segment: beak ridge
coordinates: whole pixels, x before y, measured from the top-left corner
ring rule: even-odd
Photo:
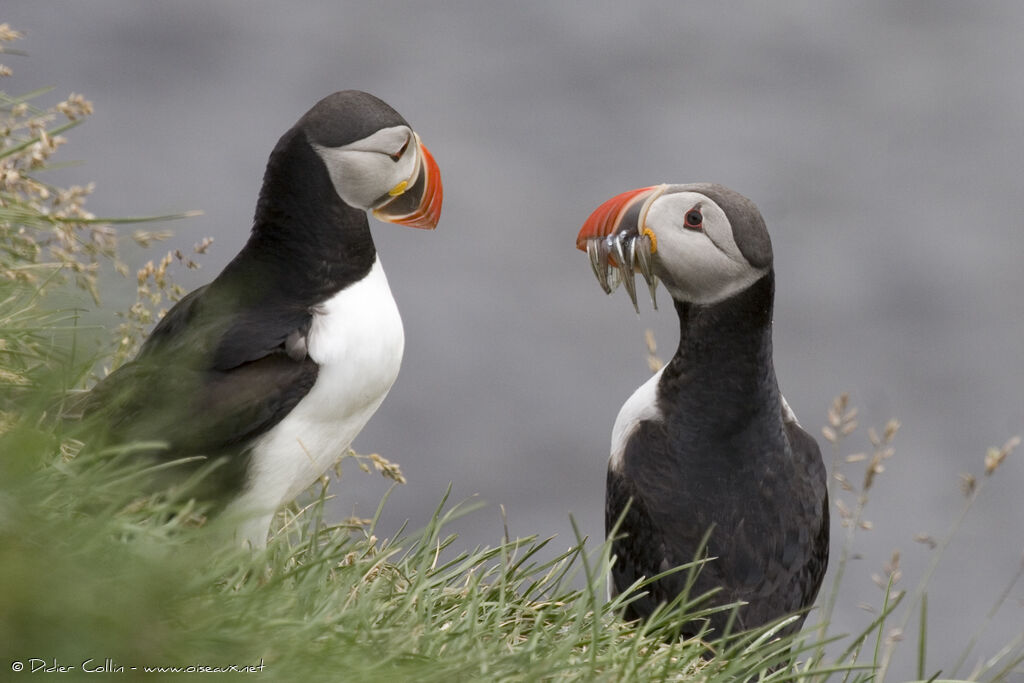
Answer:
[[[588,217],[577,236],[576,245],[579,250],[587,250],[586,242],[590,239],[607,237],[617,230],[628,209],[636,203],[643,195],[656,189],[656,187],[645,187],[620,194],[604,202]]]

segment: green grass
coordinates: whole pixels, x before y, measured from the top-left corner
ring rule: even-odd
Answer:
[[[491,547],[466,548],[446,529],[452,520],[475,510],[438,492],[437,511],[416,530],[383,530],[375,519],[337,523],[325,516],[326,478],[305,499],[309,504],[281,512],[266,550],[255,554],[225,542],[222,526],[191,500],[189,480],[148,496],[143,485],[152,471],[129,450],[91,451],[66,415],[98,367],[113,366],[131,354],[140,333],[177,294],[170,271],[194,264],[179,253],[145,265],[138,275],[138,299],[112,340],[104,329],[83,327],[66,303],[77,288],[98,298],[97,276],[106,271],[128,272],[119,259],[116,222],[95,220],[81,205],[87,192],[57,189],[41,181],[59,136],[91,109],[78,97],[46,110],[28,104],[42,92],[17,98],[0,93],[0,115],[12,120],[0,146],[0,412],[0,680],[22,680],[34,667],[71,666],[58,680],[105,680],[82,667],[114,669],[113,680],[182,680],[180,672],[148,673],[144,667],[256,667],[265,680],[423,681],[662,680],[881,681],[902,647],[917,665],[918,679],[941,675],[993,681],[1019,680],[1024,666],[1024,635],[985,633],[986,621],[965,633],[962,653],[933,655],[927,648],[929,580],[967,512],[1016,443],[988,452],[982,474],[966,482],[964,503],[946,536],[936,541],[931,563],[914,590],[902,592],[897,557],[889,563],[875,619],[858,634],[834,634],[829,626],[860,533],[873,482],[891,455],[898,424],[870,436],[862,484],[842,475],[861,458],[845,455],[847,440],[858,437],[855,413],[843,398],[833,404],[824,436],[833,446],[833,496],[844,533],[833,541],[834,584],[826,586],[803,634],[787,640],[774,636],[782,623],[713,643],[714,657],[704,660],[705,642],[675,638],[680,623],[706,609],[699,596],[684,596],[642,624],[622,622],[621,608],[646,588],[640,583],[608,603],[604,598],[610,562],[606,544],[579,538],[570,550],[556,554],[547,540],[497,538]],[[1008,599],[1019,573],[1007,588],[993,592],[997,608]],[[372,463],[387,476],[400,479],[397,469],[382,460]],[[136,243],[147,244],[159,233],[135,233]]]
[[[679,621],[678,610],[669,609],[642,626],[622,623],[615,614],[633,591],[606,605],[601,597],[608,561],[601,546],[588,558],[583,542],[550,560],[538,560],[547,543],[529,539],[503,540],[491,548],[458,549],[457,538],[443,531],[448,521],[470,510],[443,500],[423,531],[378,539],[376,525],[332,526],[322,516],[326,487],[305,510],[281,514],[278,531],[264,552],[254,554],[225,543],[216,522],[195,527],[202,512],[186,503],[185,489],[141,499],[134,492],[142,472],[129,453],[82,453],[74,458],[52,457],[45,463],[5,458],[0,529],[0,583],[6,588],[0,602],[0,640],[6,665],[33,657],[76,666],[89,658],[131,666],[263,664],[274,680],[329,680],[344,671],[343,680],[623,680],[685,680],[697,669],[710,680],[740,680],[785,659],[788,643],[770,642],[770,633],[738,637],[717,660],[702,662],[700,642],[663,641]],[[50,431],[20,425],[3,436],[4,453],[50,450],[56,444]]]
[[[55,391],[41,391],[46,400],[28,406],[0,437],[0,650],[3,668],[33,659],[75,667],[60,680],[91,679],[80,668],[87,659],[102,667],[108,658],[131,674],[156,679],[180,674],[143,674],[143,666],[259,666],[271,680],[421,681],[648,680],[735,681],[763,675],[765,680],[850,681],[884,680],[894,643],[887,636],[903,614],[923,615],[924,589],[917,607],[901,612],[917,595],[895,591],[896,573],[890,573],[879,616],[858,636],[835,636],[813,624],[830,605],[833,592],[827,591],[823,609],[814,613],[801,641],[777,639],[770,628],[714,644],[716,658],[702,660],[703,643],[671,637],[683,619],[701,614],[701,601],[683,599],[642,624],[623,622],[618,616],[623,605],[644,589],[642,584],[607,603],[603,597],[609,564],[606,545],[579,540],[569,551],[555,555],[543,539],[497,539],[492,548],[464,548],[444,529],[452,520],[474,510],[441,497],[436,511],[421,530],[386,536],[373,519],[337,525],[324,516],[327,480],[314,487],[306,506],[281,512],[266,550],[255,554],[224,541],[225,531],[190,500],[188,483],[144,497],[139,494],[147,470],[129,451],[90,452],[47,418]],[[1019,674],[1024,652],[1019,641],[984,653],[990,659],[972,679],[1009,681]],[[926,679],[939,669],[922,660],[920,678]],[[66,355],[52,364],[66,370]],[[790,649],[797,653],[795,663],[787,664]]]

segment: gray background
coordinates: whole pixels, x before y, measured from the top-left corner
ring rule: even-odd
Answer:
[[[503,532],[497,504],[505,505],[512,535],[558,534],[555,547],[571,545],[570,513],[593,540],[602,537],[604,471],[612,422],[622,401],[647,377],[643,332],[653,327],[665,359],[676,343],[676,320],[668,307],[635,315],[623,291],[606,299],[573,242],[590,210],[617,192],[660,182],[718,181],[751,196],[766,217],[776,252],[775,360],[783,391],[805,425],[817,434],[832,396],[849,390],[866,426],[901,418],[898,451],[873,489],[868,515],[877,528],[863,534],[840,601],[836,632],[859,629],[871,620],[857,603],[881,601],[870,579],[896,547],[904,550],[904,587],[914,587],[930,552],[911,538],[919,531],[942,535],[961,504],[957,475],[981,470],[985,450],[1024,430],[1021,194],[1024,186],[1024,3],[873,3],[708,3],[386,2],[8,2],[0,18],[29,34],[17,46],[31,56],[3,58],[16,74],[0,85],[13,94],[52,83],[51,104],[73,90],[94,101],[97,114],[72,134],[61,159],[86,159],[86,166],[63,170],[55,181],[98,183],[90,209],[115,216],[202,209],[204,216],[175,224],[172,246],[188,247],[207,234],[218,240],[202,271],[181,278],[191,288],[211,278],[245,241],[267,153],[281,133],[318,98],[342,87],[371,90],[402,112],[436,154],[447,191],[441,226],[432,234],[378,223],[375,237],[406,325],[407,351],[400,380],[355,446],[400,462],[410,482],[391,495],[382,532],[427,518],[450,481],[455,501],[478,496],[490,505],[457,525],[461,546],[496,543]],[[933,666],[947,666],[1021,563],[1023,468],[1019,452],[997,473],[934,577],[930,605]],[[337,492],[337,514],[371,514],[388,482],[349,470]],[[982,641],[986,655],[1021,631],[1023,588],[1018,587]],[[111,283],[110,302],[134,291],[127,281]],[[899,671],[908,672],[914,643],[906,643]],[[130,252],[135,267],[153,255]],[[869,447],[861,432],[850,450]]]

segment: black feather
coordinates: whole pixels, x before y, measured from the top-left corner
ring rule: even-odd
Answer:
[[[828,509],[824,469],[816,441],[796,425],[785,421],[771,358],[771,314],[775,275],[771,271],[749,288],[715,305],[705,306],[676,302],[681,328],[680,346],[659,380],[657,399],[659,418],[642,421],[631,434],[620,462],[608,471],[605,526],[610,530],[631,499],[620,530],[624,537],[613,541],[613,582],[619,592],[637,580],[692,561],[709,531],[705,553],[712,559],[703,566],[690,593],[691,598],[715,590],[712,604],[747,603],[737,611],[733,631],[754,628],[812,605],[823,577],[828,558]],[[685,586],[687,575],[681,571],[653,583],[647,596],[629,605],[627,618],[644,618],[660,603],[670,602]],[[730,614],[718,612],[709,619],[714,636],[723,636]],[[701,630],[701,624],[683,624],[682,633],[691,637]],[[803,617],[785,629],[786,634],[800,629]]]

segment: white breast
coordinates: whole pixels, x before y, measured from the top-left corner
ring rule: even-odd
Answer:
[[[245,516],[239,535],[256,547],[263,546],[270,519],[280,506],[292,500],[337,461],[381,404],[397,376],[404,348],[404,334],[401,320],[382,267],[378,259],[365,278],[343,290],[315,309],[308,339],[308,356],[320,366],[314,387],[283,420],[254,443],[247,492],[232,504],[232,513]]]
[[[621,408],[613,427],[612,434],[609,468],[616,471],[620,471],[623,465],[624,454],[627,442],[640,422],[659,418],[660,414],[657,405],[657,387],[664,368],[662,368],[635,391]]]

